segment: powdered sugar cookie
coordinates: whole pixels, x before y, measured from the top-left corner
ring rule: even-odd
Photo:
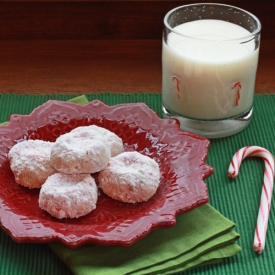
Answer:
[[[75,137],[70,133],[58,137],[52,149],[51,156],[51,162],[57,171],[67,174],[73,174],[86,173],[86,174],[98,172],[106,167],[111,156],[110,147],[101,140],[97,139],[91,139],[84,137]]]
[[[110,158],[122,152],[123,148],[122,140],[117,136],[111,132],[103,128],[93,125],[91,126],[87,126],[79,127],[66,134],[59,137],[52,148],[51,159],[52,164],[59,172],[67,174],[86,173],[94,173],[98,172],[106,167]]]
[[[26,187],[31,188],[40,188],[47,178],[51,175],[57,171],[52,167],[50,160],[50,156],[53,144],[53,143],[40,140],[25,140],[14,145],[11,149],[8,154],[8,158],[10,161],[10,166],[13,173],[15,177],[15,181],[19,184]]]
[[[66,218],[75,218],[86,215],[96,208],[96,204],[98,196],[97,191],[97,187],[95,182],[91,175],[87,174],[66,175],[60,173],[56,173],[48,178],[42,187],[40,191],[39,198],[39,204],[40,208],[46,211],[54,217],[59,219]]]
[[[86,126],[78,127],[74,129],[69,133],[71,133],[76,137],[86,137],[92,139],[99,139],[105,142],[106,145],[110,146],[111,152],[111,157],[113,157],[123,152],[123,143],[121,138],[120,138],[114,133],[104,128],[94,125],[90,125],[92,126]]]
[[[154,195],[159,185],[160,175],[159,165],[152,159],[137,152],[124,152],[115,157],[110,159],[109,163],[106,169],[105,169],[100,172],[98,177],[99,185],[103,192],[114,199],[126,202],[133,203],[146,201]]]

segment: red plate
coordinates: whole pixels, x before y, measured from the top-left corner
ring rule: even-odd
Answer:
[[[104,245],[113,245],[128,246],[145,236],[153,229],[173,226],[176,222],[176,216],[187,212],[208,202],[207,187],[203,180],[213,174],[213,168],[205,163],[210,142],[199,136],[179,130],[179,122],[174,119],[160,119],[155,112],[150,109],[143,103],[108,106],[97,100],[85,105],[79,105],[75,103],[51,100],[37,108],[29,115],[11,115],[8,125],[0,127],[0,215],[2,228],[17,242],[33,242],[42,243],[59,241],[72,248],[89,243],[94,243]],[[156,160],[160,167],[161,173],[161,182],[156,194],[148,201],[144,203],[129,204],[113,200],[100,192],[96,210],[81,218],[57,220],[39,208],[38,203],[39,190],[30,190],[17,184],[10,169],[7,153],[14,144],[23,139],[41,139],[47,141],[54,141],[59,136],[79,126],[96,124],[110,130],[122,138],[126,151],[135,150]]]

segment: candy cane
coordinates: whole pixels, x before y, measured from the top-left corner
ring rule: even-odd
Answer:
[[[236,82],[232,87],[232,89],[235,89],[237,86],[237,94],[236,98],[235,105],[238,106],[240,98],[240,91],[242,87],[241,83],[240,82]]]
[[[238,174],[239,169],[241,162],[244,158],[252,156],[259,157],[263,159],[265,164],[263,185],[258,216],[256,226],[253,247],[256,253],[262,253],[264,249],[265,245],[265,241],[271,202],[272,197],[274,174],[274,158],[270,152],[264,148],[257,146],[246,146],[239,150],[233,157],[228,170],[228,175],[231,177],[236,178]]]
[[[179,80],[177,76],[173,76],[172,79],[173,80],[171,81],[176,80],[177,95],[180,100],[180,93]]]

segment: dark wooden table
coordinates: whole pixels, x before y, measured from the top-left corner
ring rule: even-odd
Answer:
[[[2,1],[0,5],[0,93],[24,93],[33,94],[66,93],[78,94],[108,92],[115,93],[133,93],[142,92],[161,93],[161,40],[164,15],[171,9],[182,4],[196,3],[192,1],[145,0],[135,1],[41,1],[37,0],[29,1]],[[269,93],[275,93],[275,22],[273,12],[275,8],[275,0],[251,1],[238,0],[219,1],[219,2],[241,7],[255,14],[260,20],[262,24],[262,35],[260,53],[255,92],[260,94]]]

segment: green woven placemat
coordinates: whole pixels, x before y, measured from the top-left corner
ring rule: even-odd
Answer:
[[[252,248],[254,233],[260,198],[264,165],[261,159],[253,158],[248,159],[243,162],[238,178],[234,180],[228,178],[227,173],[229,162],[236,150],[247,145],[256,145],[264,147],[275,155],[274,137],[275,133],[273,128],[275,117],[275,95],[256,95],[255,98],[253,119],[249,127],[242,132],[234,136],[222,139],[212,140],[207,161],[215,169],[215,173],[206,180],[209,190],[210,204],[225,216],[236,223],[236,230],[241,236],[239,243],[243,251],[232,258],[225,259],[221,264],[210,265],[190,270],[180,274],[198,274],[202,275],[234,274],[238,275],[249,274],[274,274],[275,230],[275,202],[271,206],[265,252],[261,255],[257,255]],[[72,274],[68,269],[50,249],[47,245],[35,244],[16,244],[0,229],[0,274],[20,275],[45,274],[58,275],[62,274],[67,275]],[[11,113],[29,114],[31,110],[49,99],[68,100],[76,95],[33,96],[21,95],[0,95],[0,121],[6,121]],[[127,102],[143,102],[160,114],[161,95],[146,94],[124,95],[101,94],[99,95],[86,95],[89,100],[98,99],[110,105]],[[4,249],[9,246],[9,251]]]

